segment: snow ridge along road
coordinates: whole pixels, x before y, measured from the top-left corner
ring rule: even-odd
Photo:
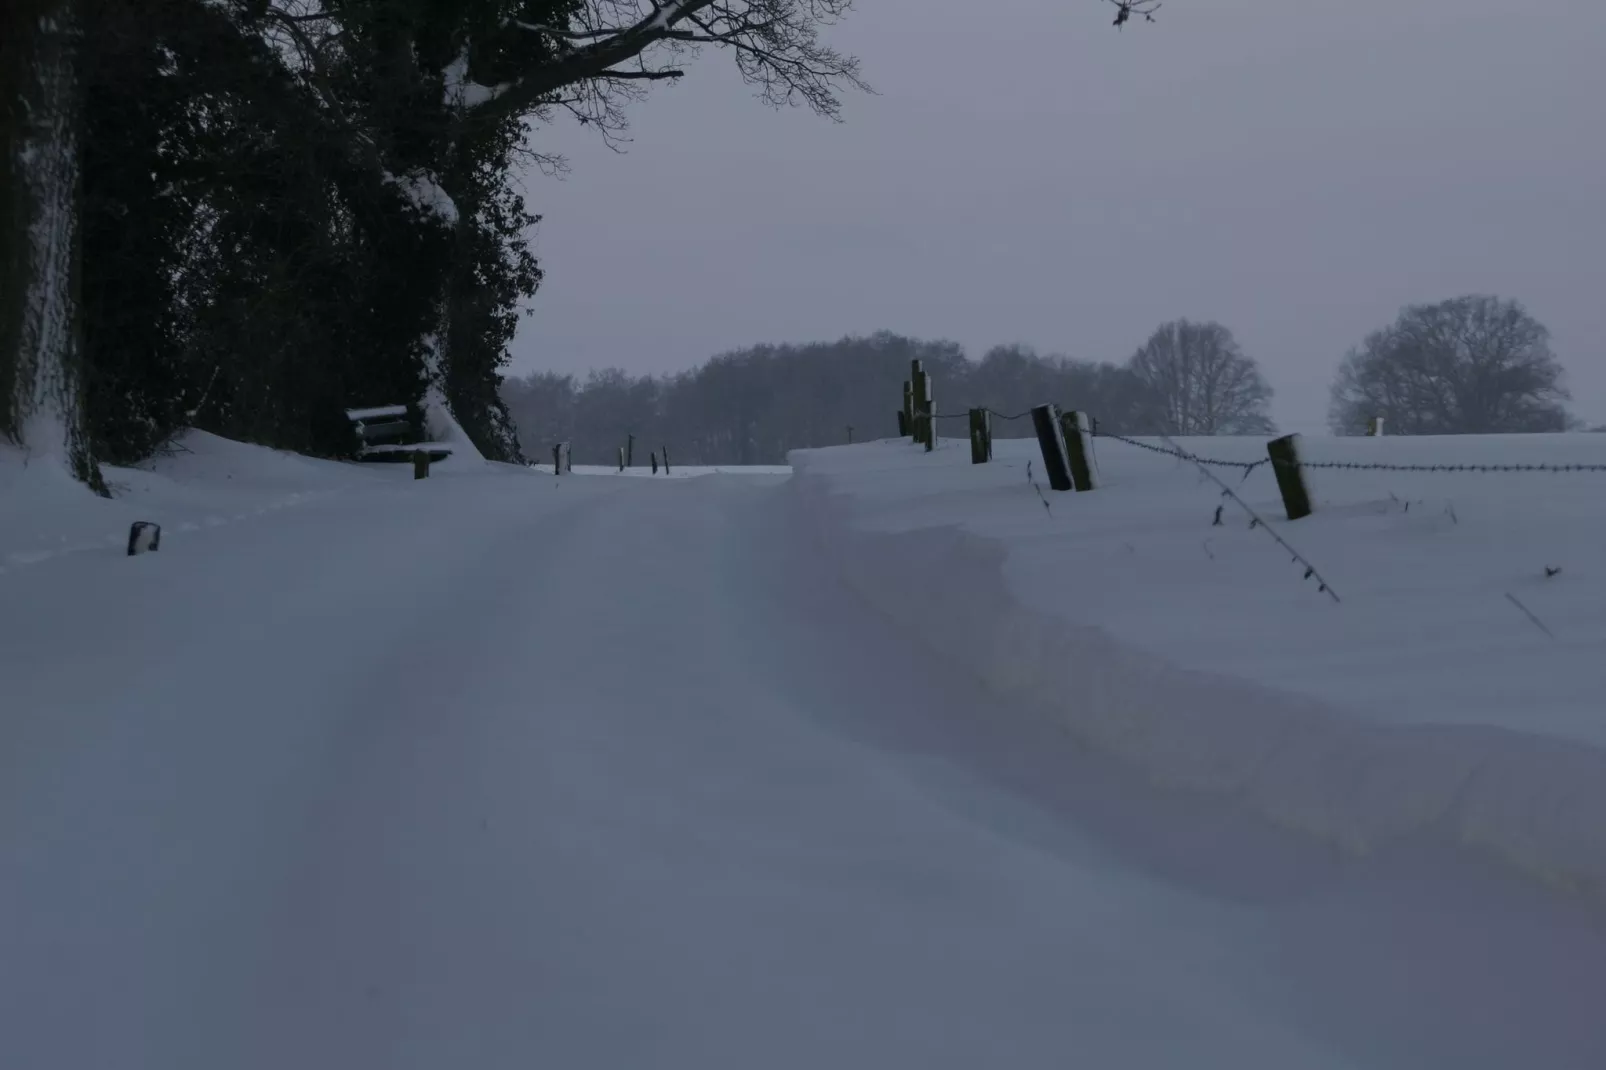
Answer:
[[[421,485],[377,476],[131,560],[110,547],[42,561],[0,577],[0,1065],[24,1067],[946,1067],[1599,1067],[1606,1051],[1594,995],[1606,990],[1606,944],[1594,917],[1462,859],[1426,851],[1361,867],[1223,808],[1153,791],[1078,749],[1053,721],[997,698],[845,587],[799,525],[798,497],[784,476],[722,476],[658,483],[446,465]]]

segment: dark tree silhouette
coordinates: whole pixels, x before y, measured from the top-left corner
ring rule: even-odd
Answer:
[[[1390,434],[1469,434],[1558,431],[1569,427],[1562,365],[1549,348],[1548,331],[1517,302],[1490,296],[1473,295],[1404,309],[1394,324],[1372,333],[1341,362],[1332,390],[1330,422],[1336,434],[1362,434],[1371,418],[1382,416]]]

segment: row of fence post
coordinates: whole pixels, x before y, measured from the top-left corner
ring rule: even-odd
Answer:
[[[567,441],[553,445],[553,460],[554,474],[560,475],[572,471],[572,444]],[[653,475],[659,474],[660,464],[665,475],[672,474],[669,451],[666,446],[650,455]],[[623,472],[633,463],[633,448],[634,436],[630,435],[628,445],[619,447],[619,471]]]
[[[1089,491],[1099,488],[1099,477],[1093,445],[1094,430],[1089,414],[1079,411],[1062,412],[1056,404],[1035,406],[1030,412],[1042,456],[1044,476],[1054,491]],[[898,415],[898,432],[930,452],[936,447],[936,409],[930,376],[919,359],[911,362],[911,378],[903,383],[903,406]],[[1312,514],[1314,509],[1299,456],[1299,436],[1295,433],[1268,442],[1267,451],[1288,520],[1299,520]],[[988,463],[993,457],[992,412],[985,408],[970,408],[968,414],[972,464]],[[1383,435],[1383,417],[1369,421],[1368,436]]]
[[[630,434],[627,438],[627,444],[619,448],[618,464],[620,473],[633,466],[634,435]],[[666,445],[660,452],[651,453],[652,474],[658,474],[661,456],[664,475],[672,474],[670,465],[669,452]]]

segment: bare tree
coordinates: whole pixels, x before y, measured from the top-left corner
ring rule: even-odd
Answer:
[[[1465,434],[1560,431],[1571,423],[1563,403],[1570,397],[1562,384],[1564,369],[1549,347],[1548,331],[1517,302],[1490,296],[1468,295],[1434,304],[1406,307],[1393,325],[1372,333],[1342,360],[1332,390],[1330,425],[1339,434],[1361,434],[1371,418],[1382,416],[1390,434]]]
[[[1128,367],[1148,391],[1151,414],[1145,422],[1166,433],[1180,435],[1204,435],[1270,433],[1274,428],[1267,409],[1273,393],[1254,360],[1243,353],[1228,329],[1216,322],[1197,323],[1181,319],[1161,325],[1131,359]]]

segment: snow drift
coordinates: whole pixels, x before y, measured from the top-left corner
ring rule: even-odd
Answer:
[[[1477,517],[1463,555],[1429,543],[1411,548],[1365,534],[1389,493],[1323,480],[1317,521],[1284,530],[1328,572],[1355,585],[1344,607],[1330,607],[1240,520],[1226,529],[1209,526],[1216,491],[1201,489],[1193,466],[1104,443],[1100,460],[1107,488],[1094,495],[1053,495],[1051,516],[1022,476],[1036,443],[1000,441],[998,462],[972,468],[963,443],[928,456],[900,442],[794,453],[798,513],[850,586],[938,653],[967,667],[999,694],[1051,710],[1084,743],[1136,767],[1159,786],[1232,795],[1261,816],[1361,855],[1425,836],[1485,851],[1556,887],[1599,901],[1606,892],[1606,754],[1592,742],[1602,727],[1556,711],[1599,710],[1599,609],[1566,615],[1569,643],[1497,637],[1529,660],[1490,658],[1508,690],[1539,696],[1527,707],[1457,722],[1455,704],[1434,706],[1433,693],[1479,683],[1479,652],[1492,649],[1491,635],[1469,626],[1447,640],[1442,630],[1412,633],[1444,608],[1467,615],[1449,588],[1474,588],[1488,601],[1489,556],[1570,546],[1569,563],[1589,587],[1573,594],[1578,605],[1594,600],[1603,575],[1598,529],[1571,525],[1571,541],[1556,535],[1556,518],[1534,517],[1538,494],[1569,504],[1580,500],[1553,483],[1459,485],[1463,511]],[[1415,635],[1429,669],[1388,681],[1376,679]],[[1404,605],[1386,599],[1407,577],[1432,588],[1436,557],[1447,589]],[[1396,457],[1413,451],[1489,450],[1489,442],[1388,443]],[[1276,510],[1268,474],[1263,485],[1248,480],[1244,497],[1268,519]],[[1276,659],[1226,655],[1260,635],[1276,635]],[[1255,459],[1260,442],[1186,442]],[[1505,524],[1549,532],[1549,544],[1534,546]],[[1512,613],[1486,629],[1528,626]],[[1396,695],[1394,707],[1374,703],[1373,693]],[[1364,702],[1343,702],[1345,680]],[[1302,650],[1290,634],[1316,635]],[[1289,686],[1305,668],[1308,687]],[[1477,493],[1493,499],[1480,513]]]

